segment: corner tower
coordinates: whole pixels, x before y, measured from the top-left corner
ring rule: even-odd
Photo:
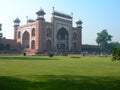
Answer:
[[[17,32],[19,25],[20,27],[20,22],[22,22],[18,19],[20,18],[16,18],[13,22],[14,22],[14,27],[13,25],[14,29],[14,40],[17,40]]]
[[[82,46],[82,26],[83,22],[81,20],[77,20],[79,21],[76,21],[76,25],[78,26],[76,26],[78,37],[78,49],[81,50]]]
[[[37,16],[37,20],[44,21],[45,21],[44,16],[46,14],[43,9],[40,9],[37,13],[36,11]]]
[[[77,28],[83,29],[82,28],[82,23],[84,23],[80,20],[76,21]]]

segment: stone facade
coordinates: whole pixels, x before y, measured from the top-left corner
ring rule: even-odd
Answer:
[[[25,25],[20,26],[20,21],[17,17],[14,21],[14,38],[18,44],[20,48],[22,48],[27,54],[32,55],[36,54],[37,52],[41,50],[42,51],[47,51],[45,52],[52,51],[59,52],[68,51],[77,50],[81,50],[82,42],[82,22],[80,20],[76,22],[77,26],[75,27],[72,26],[72,21],[73,19],[71,15],[69,15],[55,11],[53,10],[52,16],[51,18],[51,22],[47,22],[44,17],[45,13],[43,9],[41,9],[36,13],[37,15],[37,19],[35,20],[28,20],[27,24]]]

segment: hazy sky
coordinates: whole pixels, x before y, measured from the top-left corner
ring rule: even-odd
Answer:
[[[52,11],[52,7],[54,6],[56,11],[62,12],[67,14],[71,14],[72,11],[74,19],[73,17],[74,24],[73,24],[75,27],[75,21],[79,19],[81,19],[83,22],[82,39],[82,43],[85,44],[96,44],[96,41],[97,33],[102,31],[103,29],[107,29],[109,34],[111,34],[113,37],[112,41],[116,41],[120,42],[120,0],[0,0],[0,23],[2,23],[2,32],[4,37],[9,38],[13,38],[13,21],[17,16],[21,21],[21,25],[26,24],[26,16],[30,17],[28,18],[36,19],[36,17],[37,17],[35,13],[41,8],[46,12],[45,19],[46,17],[46,21],[50,21],[50,19]]]

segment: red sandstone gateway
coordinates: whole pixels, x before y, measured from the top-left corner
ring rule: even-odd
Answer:
[[[39,50],[47,52],[50,51],[60,52],[64,51],[81,50],[82,42],[82,21],[80,20],[79,19],[76,23],[76,27],[73,27],[72,24],[73,19],[72,15],[68,15],[63,13],[58,12],[53,9],[51,20],[51,22],[49,22],[45,21],[44,15],[46,14],[43,9],[40,9],[37,13],[36,11],[37,16],[36,20],[27,19],[27,24],[25,25],[20,26],[20,22],[22,22],[17,17],[14,21],[14,39],[17,43],[21,49],[22,50],[28,55],[35,55]]]

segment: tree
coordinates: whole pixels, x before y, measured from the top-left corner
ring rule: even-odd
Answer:
[[[3,35],[0,31],[0,39],[2,39]]]
[[[112,59],[113,61],[118,60],[120,60],[120,48],[114,48],[113,51],[112,57],[113,55]]]
[[[113,42],[109,43],[109,45],[107,47],[107,49],[110,50],[108,51],[112,53],[113,49],[116,48],[120,48],[120,43],[118,42]]]
[[[2,38],[3,34],[1,32],[2,28],[2,24],[0,22],[0,40]]]
[[[107,30],[105,29],[103,30],[99,33],[97,33],[97,37],[96,41],[97,43],[101,48],[102,53],[105,52],[106,53],[108,48],[106,47],[108,47],[111,40],[112,40],[112,36],[108,34]]]

